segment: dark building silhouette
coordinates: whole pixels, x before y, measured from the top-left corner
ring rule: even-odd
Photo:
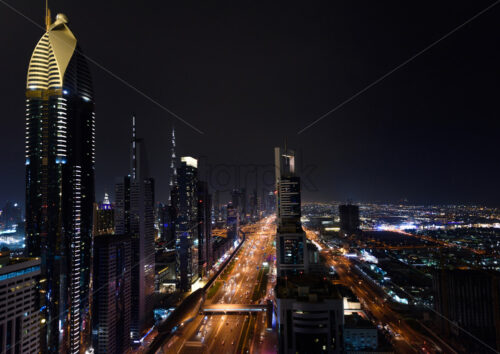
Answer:
[[[94,350],[99,353],[122,354],[130,347],[131,305],[131,261],[132,255],[130,235],[107,235],[95,236],[94,243],[93,268],[94,272],[93,283],[94,287],[93,300],[92,336]]]
[[[227,207],[227,216],[226,221],[227,235],[227,239],[231,244],[238,239],[239,234],[240,220],[240,216],[237,208],[235,208],[232,204],[228,204]]]
[[[173,206],[162,203],[159,203],[157,210],[159,227],[160,233],[160,237],[161,241],[166,248],[173,249],[175,246],[175,209]]]
[[[208,183],[204,181],[198,181],[197,187],[198,203],[198,236],[199,258],[199,275],[203,277],[206,276],[213,263],[212,244],[211,240],[212,236],[212,222],[211,213],[212,209],[211,204],[211,195],[208,190]]]
[[[355,205],[347,204],[349,205],[339,205],[340,228],[342,233],[345,235],[350,235],[359,233],[360,220],[359,222],[359,206]]]
[[[444,317],[437,316],[436,320],[443,334],[447,339],[459,344],[468,352],[488,352],[487,348],[476,340],[463,332],[460,328],[464,329],[497,350],[500,350],[500,273],[491,271],[469,270],[437,270],[433,275],[434,302],[435,310]]]
[[[115,231],[117,235],[130,235],[132,247],[132,266],[131,275],[132,288],[131,295],[132,306],[131,315],[131,339],[134,344],[139,344],[142,337],[150,328],[153,324],[154,319],[153,310],[153,300],[155,285],[155,252],[154,229],[154,180],[149,177],[144,140],[136,138],[135,117],[133,117],[133,131],[131,145],[131,174],[117,181],[115,188],[116,199],[115,208]]]
[[[89,68],[77,40],[67,25],[69,19],[63,14],[58,14],[55,22],[51,23],[50,13],[47,9],[46,31],[36,46],[29,64],[26,89],[26,145],[25,157],[26,173],[26,250],[28,255],[41,257],[43,294],[41,298],[42,316],[44,323],[41,347],[50,352],[78,353],[90,343],[90,332],[80,330],[90,328],[89,293],[90,287],[92,231],[92,220],[94,197],[95,118],[93,92]]]

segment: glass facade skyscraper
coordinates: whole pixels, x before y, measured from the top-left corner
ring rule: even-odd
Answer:
[[[133,117],[133,132],[131,144],[131,174],[118,181],[115,186],[115,234],[120,235],[128,235],[131,239],[132,254],[131,283],[131,307],[130,336],[133,345],[141,344],[141,339],[154,323],[153,306],[155,266],[154,214],[154,180],[149,177],[146,148],[144,140],[136,137],[135,117]]]
[[[51,352],[79,353],[82,345],[90,341],[89,304],[91,266],[92,214],[94,199],[94,170],[95,122],[93,92],[89,68],[75,37],[67,25],[68,19],[64,14],[58,14],[54,23],[50,24],[50,13],[47,17],[47,30],[37,44],[30,60],[26,88],[26,237],[27,255],[41,257],[42,275],[41,303],[43,328],[41,348]]]
[[[301,272],[308,272],[309,263],[306,251],[306,236],[302,228],[300,217],[301,217],[300,179],[295,172],[295,153],[291,150],[275,147],[275,171],[277,196],[276,200],[277,222],[276,248],[277,252],[277,268],[278,276],[284,276],[288,274],[295,274]]]
[[[180,165],[177,170],[177,183],[172,193],[172,204],[175,208],[176,220],[175,219],[176,241],[176,257],[178,286],[181,291],[190,291],[192,285],[199,277],[199,253],[198,224],[197,177],[198,169],[197,165],[198,161],[191,157],[182,157]]]

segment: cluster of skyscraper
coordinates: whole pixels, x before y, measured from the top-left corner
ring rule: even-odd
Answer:
[[[54,23],[47,8],[46,31],[36,46],[29,64],[26,88],[26,258],[14,258],[8,253],[1,253],[0,276],[0,298],[25,299],[24,306],[9,307],[6,314],[0,314],[0,352],[9,352],[123,353],[131,346],[141,343],[153,325],[155,297],[164,267],[155,272],[155,258],[174,254],[174,282],[179,291],[190,291],[197,280],[209,276],[214,260],[211,225],[222,215],[218,199],[214,210],[208,184],[198,178],[198,160],[188,156],[177,158],[175,151],[175,130],[172,130],[170,193],[168,203],[155,206],[155,182],[149,173],[145,141],[137,137],[136,118],[132,117],[132,137],[130,147],[130,173],[116,181],[114,193],[115,201],[111,203],[107,194],[103,202],[95,203],[95,125],[94,98],[89,68],[76,38],[69,28],[67,16],[58,14]],[[230,206],[226,209],[229,222],[227,244],[239,237],[239,208]]]

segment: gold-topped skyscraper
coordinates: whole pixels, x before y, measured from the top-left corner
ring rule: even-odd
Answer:
[[[42,265],[40,304],[42,319],[42,334],[41,347],[45,352],[77,353],[85,349],[90,340],[90,312],[89,308],[92,231],[92,219],[94,191],[95,118],[92,85],[88,65],[81,51],[77,40],[67,25],[69,19],[63,14],[57,14],[55,21],[51,22],[50,11],[46,8],[46,30],[34,49],[29,65],[26,88],[26,249],[27,255],[41,257]]]

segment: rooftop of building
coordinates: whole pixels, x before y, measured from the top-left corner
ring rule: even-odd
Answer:
[[[353,292],[352,293],[351,289],[346,286],[342,284],[338,284],[337,287],[342,297],[350,299],[357,300],[357,298]]]
[[[294,298],[299,301],[308,302],[320,302],[326,299],[343,299],[336,285],[332,284],[326,277],[318,274],[300,274],[277,278],[277,284],[275,290],[278,298]]]
[[[376,327],[368,320],[362,317],[358,314],[358,313],[354,312],[352,314],[344,316],[344,328],[359,329],[376,329]]]
[[[9,251],[2,251],[4,252],[0,252],[0,269],[7,266],[18,264],[28,261],[35,260],[39,259],[37,258],[23,257],[11,257]]]

